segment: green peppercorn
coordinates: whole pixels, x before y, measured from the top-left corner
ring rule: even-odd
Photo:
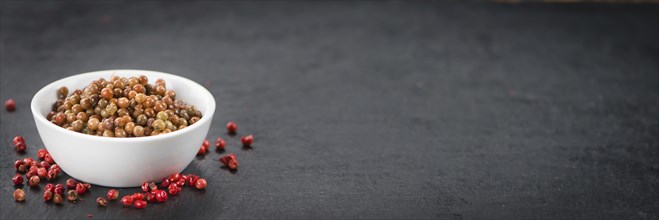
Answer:
[[[168,116],[166,112],[162,111],[160,111],[159,113],[158,111],[156,118],[161,120],[166,121],[168,120]]]
[[[153,122],[152,127],[157,131],[161,131],[165,129],[166,127],[166,126],[165,122],[159,119]]]

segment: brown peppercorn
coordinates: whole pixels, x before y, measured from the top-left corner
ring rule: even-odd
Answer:
[[[114,95],[114,93],[112,89],[110,88],[103,88],[101,91],[101,97],[106,100],[110,100]]]
[[[106,199],[102,197],[98,197],[96,200],[97,204],[100,206],[106,207],[108,202],[107,199]]]
[[[78,192],[77,194],[76,190],[69,190],[67,193],[67,200],[74,203],[78,200]]]
[[[57,205],[62,204],[63,200],[63,199],[61,195],[56,193],[55,195],[54,193],[53,199],[53,203],[57,204],[59,204]]]
[[[25,200],[25,192],[21,189],[16,189],[13,194],[14,197],[16,201],[21,202]]]
[[[128,107],[130,103],[129,104],[129,99],[128,99],[124,97],[118,99],[118,106],[121,108],[126,108]]]

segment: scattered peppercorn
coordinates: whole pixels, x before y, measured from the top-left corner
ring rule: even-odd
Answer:
[[[159,202],[165,202],[168,198],[167,192],[163,190],[158,190],[155,192],[156,200]]]
[[[40,167],[39,169],[38,167],[37,174],[40,178],[46,178],[47,176],[47,172],[49,172],[45,169],[47,168]]]
[[[54,195],[52,191],[47,190],[45,191],[44,192],[43,197],[44,201],[48,201],[52,200],[52,199]]]
[[[106,199],[102,197],[98,197],[96,200],[96,201],[100,207],[101,206],[106,207],[108,202],[107,199]]]
[[[144,192],[148,192],[149,190],[149,184],[148,182],[144,182],[141,186],[141,188]]]
[[[253,136],[251,135],[247,135],[249,136],[245,136],[241,138],[241,141],[244,146],[251,146],[251,145],[253,142]]]
[[[23,176],[20,174],[16,173],[12,179],[13,182],[15,186],[21,185],[23,184],[24,180]]]
[[[127,195],[123,197],[122,198],[120,201],[125,207],[127,207],[131,205],[132,205],[133,201],[133,199],[131,195]]]
[[[52,112],[48,113],[48,120],[59,126],[73,131],[91,135],[111,137],[137,137],[158,135],[180,130],[199,121],[203,114],[193,105],[189,105],[176,98],[176,92],[172,90],[167,90],[165,81],[160,79],[153,84],[148,84],[147,76],[131,77],[123,77],[113,76],[108,80],[103,78],[93,81],[82,90],[77,90],[69,95],[67,87],[61,87],[57,92],[57,100],[53,106]]]
[[[42,148],[37,151],[37,156],[40,160],[44,160],[45,155],[49,152],[45,149]]]
[[[142,200],[138,200],[134,202],[134,207],[137,209],[142,209],[146,208],[147,204],[147,202]]]
[[[26,148],[26,144],[22,136],[15,136],[12,142],[13,142],[14,145],[16,150],[17,151],[21,153],[25,152]]]
[[[77,193],[77,194],[82,195],[86,193],[87,191],[87,187],[85,187],[83,183],[77,183],[75,189]]]
[[[59,205],[60,204],[63,202],[63,199],[61,194],[57,194],[57,192],[53,197],[53,201],[54,203]]]
[[[78,183],[75,179],[71,178],[69,178],[66,182],[66,187],[71,189],[72,188],[76,188],[76,186]]]
[[[115,200],[117,199],[119,195],[119,191],[115,189],[111,189],[107,192],[107,196],[109,200]]]
[[[63,185],[61,184],[56,184],[55,187],[55,194],[59,194],[62,195],[64,193],[65,189]]]
[[[7,111],[12,112],[16,109],[16,104],[15,100],[11,99],[7,99],[5,102],[5,107]]]
[[[228,121],[226,128],[227,126],[227,130],[229,134],[235,134],[237,131],[237,124],[235,122],[231,121],[229,123]]]
[[[205,179],[201,178],[196,181],[194,186],[198,189],[204,189],[207,185],[207,183]]]
[[[137,192],[132,195],[133,200],[143,200],[145,195],[142,193]]]
[[[14,197],[16,201],[21,202],[25,200],[25,192],[21,189],[16,189],[14,193],[13,194]]]
[[[169,185],[168,190],[169,194],[173,196],[175,196],[179,194],[181,190],[181,188],[175,183],[173,183]]]
[[[217,138],[216,142],[215,143],[216,149],[220,150],[224,150],[225,148],[226,142],[225,140],[221,138]]]
[[[40,178],[37,176],[34,176],[30,177],[28,182],[29,186],[34,187],[38,186],[39,182],[40,182]]]
[[[157,201],[156,198],[156,192],[155,190],[147,193],[146,192],[145,198],[148,202],[152,203]]]
[[[237,157],[234,155],[236,154],[230,154],[220,158],[220,162],[228,167],[232,170],[236,170],[238,166],[238,164]]]
[[[77,201],[78,197],[78,193],[74,190],[71,190],[67,191],[67,200],[74,203]]]

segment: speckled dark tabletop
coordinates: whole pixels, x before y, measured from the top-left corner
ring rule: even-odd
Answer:
[[[0,110],[0,219],[29,218],[121,218],[318,218],[549,219],[571,218],[600,219],[658,219],[659,198],[659,5],[589,4],[470,4],[427,2],[152,2],[125,3],[113,1],[22,2],[2,1],[0,12],[0,99],[16,98],[19,110],[12,113]],[[127,68],[156,70],[180,75],[204,84],[215,96],[218,106],[208,138],[228,137],[228,152],[237,153],[241,165],[236,174],[220,168],[217,151],[195,159],[185,171],[205,176],[210,182],[207,191],[189,190],[163,204],[150,204],[146,211],[120,207],[116,202],[102,209],[93,201],[108,189],[95,186],[82,202],[57,206],[40,201],[41,191],[26,188],[27,202],[17,203],[12,200],[13,160],[24,157],[11,148],[11,138],[19,133],[27,139],[29,157],[42,145],[27,104],[36,91],[48,83],[73,74],[97,70]],[[238,138],[224,135],[224,124],[230,120],[238,121],[241,132],[254,134],[256,142],[252,151],[241,150]],[[123,193],[138,191],[134,189],[122,189]]]

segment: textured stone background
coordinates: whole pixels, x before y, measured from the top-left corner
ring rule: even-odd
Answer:
[[[659,195],[659,5],[591,4],[472,4],[429,2],[150,2],[126,3],[111,1],[29,2],[3,1],[0,10],[0,99],[15,98],[18,102],[18,112],[0,111],[0,218],[84,218],[91,213],[96,218],[374,218],[505,219],[516,218],[657,219]],[[13,161],[23,156],[12,151],[11,138],[18,133],[26,137],[31,157],[41,145],[28,105],[34,93],[49,82],[81,72],[122,68],[149,69],[178,74],[204,84],[214,95],[219,105],[208,138],[225,137],[223,125],[230,120],[238,121],[241,132],[255,134],[256,142],[252,152],[238,148],[238,138],[229,138],[228,152],[237,153],[241,168],[234,174],[220,168],[216,151],[193,161],[186,171],[207,176],[210,186],[204,193],[188,189],[165,204],[149,204],[148,210],[125,209],[114,203],[107,208],[98,208],[93,200],[108,189],[96,186],[79,204],[58,207],[42,203],[39,194],[27,189],[27,203],[15,203],[12,198]],[[138,189],[122,189],[124,194]]]

